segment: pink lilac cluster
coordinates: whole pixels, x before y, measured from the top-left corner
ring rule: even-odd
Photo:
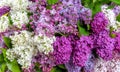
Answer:
[[[108,21],[105,16],[104,13],[100,12],[98,13],[94,16],[92,23],[91,21],[91,28],[94,33],[98,33],[103,30],[106,29],[108,22]]]
[[[84,66],[86,61],[87,61],[88,58],[90,53],[91,53],[91,49],[93,48],[93,43],[90,37],[88,36],[84,36],[80,37],[80,38],[76,43],[76,47],[74,48],[73,59],[73,63],[77,66]]]
[[[114,12],[117,17],[120,13],[120,6],[115,6],[113,9]]]
[[[72,50],[71,43],[70,42],[66,37],[62,36],[63,37],[57,37],[56,41],[53,43],[54,50],[53,55],[54,57],[56,62],[54,63],[59,64],[63,64],[69,61]]]
[[[97,38],[96,40],[98,41],[96,43],[97,45],[96,49],[97,47],[97,54],[102,58],[105,60],[109,60],[112,59],[113,55],[112,53],[113,53],[114,48],[115,40],[113,39],[109,36],[110,32],[106,30],[101,31],[98,35],[98,37],[96,34]]]
[[[5,7],[0,7],[0,17],[5,14],[9,12],[10,11],[10,7],[8,6],[3,6]]]

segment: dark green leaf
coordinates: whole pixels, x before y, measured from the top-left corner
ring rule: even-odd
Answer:
[[[51,71],[52,72],[63,72],[65,71],[61,71],[63,70],[57,67],[53,67]]]
[[[7,37],[3,37],[3,39],[5,43],[8,48],[12,48],[12,46],[11,39]]]
[[[7,62],[7,66],[10,71],[15,72],[21,72],[20,66],[18,64],[16,60],[15,60],[11,62]]]
[[[0,65],[3,61],[4,63],[4,58],[3,54],[4,53],[0,54]]]
[[[120,14],[119,14],[116,19],[118,19],[116,20],[120,22]]]
[[[59,68],[64,69],[65,69],[65,67],[62,63],[62,65],[58,65]]]
[[[89,35],[89,31],[88,31],[83,27],[80,25],[80,21],[78,21],[77,26],[78,26],[78,30],[80,35],[86,35],[84,36]]]

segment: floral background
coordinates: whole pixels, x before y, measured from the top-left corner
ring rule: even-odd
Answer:
[[[118,0],[0,0],[0,72],[120,72],[120,1]]]

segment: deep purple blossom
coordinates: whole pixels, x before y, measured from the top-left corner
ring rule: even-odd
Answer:
[[[53,43],[54,50],[53,54],[55,61],[56,64],[62,64],[66,63],[70,60],[70,56],[72,51],[71,47],[71,43],[70,42],[66,37],[62,36],[63,37],[57,37],[56,41]]]
[[[115,51],[116,49],[119,53],[120,51],[120,33],[118,33],[116,34],[115,43]]]
[[[108,23],[108,21],[105,16],[104,13],[100,12],[95,15],[93,20],[91,24],[91,28],[94,33],[98,33],[106,28],[106,27]]]
[[[102,58],[105,60],[109,60],[112,59],[113,56],[112,55],[114,47],[114,43],[115,41],[113,37],[112,39],[109,35],[110,32],[106,30],[101,31],[98,35],[95,36],[97,36],[96,39],[96,44],[97,48],[96,46],[97,50],[97,54]]]
[[[73,57],[73,61],[74,65],[79,66],[84,66],[88,58],[90,53],[91,53],[91,48],[93,48],[93,43],[89,36],[84,36],[80,37],[80,38],[76,43],[76,47],[74,49]]]
[[[3,6],[5,7],[0,7],[0,17],[5,14],[9,12],[10,11],[10,7],[8,6]]]

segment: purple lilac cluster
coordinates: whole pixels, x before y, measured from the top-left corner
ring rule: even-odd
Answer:
[[[115,51],[116,49],[119,53],[120,51],[120,33],[118,33],[116,34],[115,43]]]
[[[53,43],[54,50],[53,54],[56,62],[56,64],[63,64],[69,61],[70,57],[72,51],[71,44],[67,38],[65,37],[57,37],[56,41]]]
[[[9,12],[10,11],[10,7],[8,6],[3,6],[5,7],[0,7],[0,17],[5,14]]]
[[[113,53],[115,40],[113,39],[109,36],[110,32],[106,30],[101,31],[98,35],[96,41],[97,39],[96,45],[97,43],[97,48],[96,46],[97,50],[97,54],[102,58],[105,60],[109,60],[112,59],[113,55],[111,54]]]
[[[94,33],[98,33],[103,30],[107,27],[108,21],[105,16],[104,13],[101,12],[97,13],[94,17],[92,22],[91,23],[91,28]]]
[[[91,49],[93,46],[93,44],[91,43],[93,43],[91,39],[87,36],[84,36],[80,37],[80,38],[76,43],[76,47],[74,49],[73,59],[73,63],[77,66],[84,66],[86,61],[87,61],[88,58],[90,53],[91,53]]]

